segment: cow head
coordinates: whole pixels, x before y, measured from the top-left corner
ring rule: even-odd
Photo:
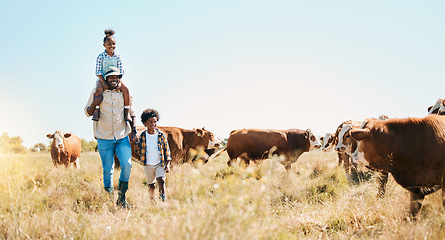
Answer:
[[[369,166],[376,169],[387,169],[389,163],[391,162],[387,159],[391,158],[391,154],[387,148],[386,149],[386,144],[382,142],[381,136],[386,135],[387,131],[384,127],[379,125],[382,121],[374,119],[366,119],[362,124],[359,129],[351,129],[351,137],[357,141],[357,148],[352,157],[353,162],[357,163],[362,165]]]
[[[62,134],[64,133],[58,129],[54,134],[47,134],[47,136],[49,139],[53,139],[53,143],[54,147],[55,147],[60,151],[62,151],[64,148],[63,138],[67,138],[71,136],[71,133]]]
[[[321,146],[320,142],[319,141],[316,137],[311,130],[312,129],[307,129],[306,131],[308,139],[309,139],[310,144],[310,148],[309,150],[315,149],[319,149]]]
[[[199,138],[199,144],[197,145],[206,147],[206,149],[221,149],[222,145],[221,141],[217,138],[216,138],[212,132],[205,130],[204,126],[202,129],[194,129],[195,131],[195,136]]]
[[[436,114],[441,115],[445,115],[445,99],[443,99],[440,104],[438,111],[438,113]]]
[[[444,99],[438,99],[434,105],[429,107],[428,108],[428,114],[438,114],[439,110]]]
[[[324,152],[326,152],[333,148],[334,144],[333,143],[334,139],[334,135],[330,133],[326,133],[325,136],[320,138],[323,142],[323,144],[321,148]]]
[[[346,123],[341,126],[341,129],[338,134],[338,142],[335,148],[336,151],[342,153],[346,152],[350,152],[352,149],[353,142],[356,141],[351,138],[350,133],[351,129],[353,129],[353,125],[351,124]]]

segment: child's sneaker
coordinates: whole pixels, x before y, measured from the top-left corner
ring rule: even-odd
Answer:
[[[164,202],[165,200],[165,194],[161,193],[160,196],[160,200]]]

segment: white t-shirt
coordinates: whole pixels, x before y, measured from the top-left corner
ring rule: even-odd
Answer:
[[[146,145],[147,149],[146,153],[147,165],[156,165],[160,163],[161,161],[159,152],[158,147],[158,134],[156,133],[152,135],[147,132],[146,133]]]

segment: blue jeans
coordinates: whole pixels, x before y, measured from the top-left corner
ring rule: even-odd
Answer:
[[[111,140],[97,139],[99,153],[102,161],[104,188],[113,187],[114,160],[115,153],[119,159],[121,170],[119,180],[123,182],[128,182],[130,177],[132,162],[131,158],[132,154],[130,142],[128,136],[118,140]]]

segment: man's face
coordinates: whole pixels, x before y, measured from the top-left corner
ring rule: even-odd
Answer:
[[[112,75],[107,77],[107,82],[111,89],[115,89],[119,84],[121,79],[121,76],[119,75]]]
[[[153,133],[157,125],[157,118],[155,117],[151,117],[147,119],[147,120],[144,124],[147,128],[148,132]]]

